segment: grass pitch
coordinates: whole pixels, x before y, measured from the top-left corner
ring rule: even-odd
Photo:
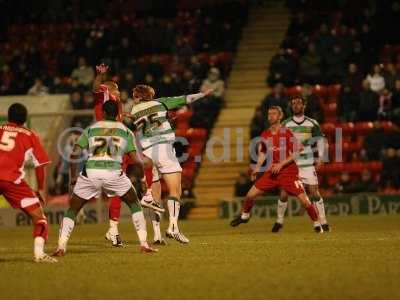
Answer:
[[[273,220],[252,219],[249,223],[236,228],[230,228],[227,220],[182,222],[181,228],[191,239],[190,245],[181,245],[172,241],[158,253],[151,255],[139,254],[133,224],[122,224],[120,230],[128,245],[122,249],[113,248],[103,239],[107,224],[77,226],[69,245],[67,256],[54,265],[34,264],[32,260],[30,228],[0,228],[0,300],[21,299],[70,299],[218,299],[400,299],[400,216],[381,216],[335,217],[329,218],[334,230],[330,233],[321,235],[313,234],[309,221],[304,217],[287,219],[284,230],[278,234],[269,233]],[[54,250],[58,228],[52,226],[47,250]]]

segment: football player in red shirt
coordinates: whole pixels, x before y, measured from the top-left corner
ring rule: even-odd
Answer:
[[[96,67],[96,76],[93,83],[93,94],[95,105],[95,117],[97,122],[103,120],[103,108],[102,110],[103,103],[109,100],[117,101],[119,109],[118,121],[122,122],[123,116],[122,105],[120,101],[120,92],[117,84],[113,81],[106,81],[106,75],[109,68],[106,64],[101,64]],[[120,217],[121,203],[120,197],[111,197],[109,205],[109,217],[110,227],[106,234],[106,239],[111,241],[113,246],[120,247],[123,245],[118,229],[118,225]],[[145,168],[146,181],[149,187],[151,186],[153,180],[152,168],[152,164],[151,160],[143,157]],[[149,188],[148,193],[141,201],[142,206],[161,211],[163,211],[152,198],[149,200],[149,192],[151,196],[151,191]],[[123,169],[126,170],[130,162],[128,156],[124,156]]]
[[[318,220],[318,214],[316,209],[309,199],[304,190],[302,183],[299,179],[298,174],[298,168],[294,161],[295,156],[303,149],[302,145],[296,141],[293,134],[290,129],[283,127],[280,123],[283,117],[282,109],[278,106],[271,106],[268,111],[268,120],[270,125],[269,129],[264,131],[261,136],[262,140],[258,145],[259,154],[256,166],[252,173],[252,180],[255,180],[265,161],[267,160],[266,171],[256,181],[247,194],[245,201],[243,205],[241,214],[231,221],[231,226],[235,227],[243,223],[247,223],[250,218],[250,212],[254,204],[255,198],[262,195],[268,191],[278,187],[284,190],[290,195],[296,196],[305,208],[313,222]]]
[[[48,224],[41,205],[40,200],[43,201],[43,192],[45,184],[45,166],[50,163],[48,155],[43,147],[37,134],[31,130],[23,126],[27,119],[27,110],[25,106],[18,103],[13,103],[8,110],[8,122],[0,126],[0,192],[14,209],[20,209],[31,217],[34,225],[33,233],[34,243],[34,261],[52,263],[57,262],[57,260],[51,257],[44,252],[44,246],[48,238]],[[35,167],[36,175],[38,183],[38,191],[34,192],[23,178],[25,174],[24,169],[25,162],[31,159]]]

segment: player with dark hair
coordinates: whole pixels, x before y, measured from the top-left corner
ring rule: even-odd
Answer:
[[[44,200],[43,194],[45,186],[45,166],[50,163],[48,155],[40,141],[39,136],[33,131],[24,127],[28,114],[26,107],[19,103],[13,103],[8,110],[8,122],[0,126],[0,192],[10,204],[13,208],[20,209],[31,217],[33,222],[34,252],[34,261],[52,263],[57,262],[57,260],[51,257],[44,252],[44,246],[48,238],[48,224],[40,202]],[[23,171],[24,165],[28,160],[32,160],[36,173],[38,190],[34,192],[24,179],[25,172]]]
[[[141,175],[142,179],[144,176],[142,162],[137,159],[134,136],[132,132],[122,123],[117,121],[118,115],[118,104],[114,101],[106,101],[103,106],[104,121],[99,121],[85,129],[74,148],[71,158],[70,172],[71,176],[71,184],[74,186],[69,208],[62,221],[57,249],[54,256],[64,256],[66,251],[68,241],[75,225],[75,219],[77,214],[84,205],[91,199],[99,196],[103,189],[108,197],[118,196],[127,204],[131,211],[132,215],[132,221],[137,232],[140,243],[140,251],[145,253],[156,251],[147,244],[147,233],[144,215],[136,191],[133,187],[131,182],[122,169],[122,159],[125,154],[128,155],[132,163],[140,165]],[[83,149],[87,149],[89,156],[83,170],[78,177],[77,170],[76,161],[81,155]],[[143,179],[142,183],[146,190],[146,185]]]
[[[282,125],[291,129],[297,140],[303,144],[304,148],[295,159],[297,165],[299,169],[299,177],[306,189],[308,194],[315,203],[319,216],[319,220],[314,223],[314,228],[317,233],[324,231],[331,231],[326,219],[323,199],[318,188],[318,180],[316,168],[323,164],[323,159],[327,146],[324,136],[317,121],[304,115],[307,103],[304,98],[294,97],[290,102],[293,116],[282,122]],[[277,206],[277,220],[272,229],[272,232],[278,232],[283,226],[284,217],[287,206],[288,194],[282,189]],[[314,153],[318,153],[316,159]]]
[[[262,140],[258,145],[258,158],[256,166],[252,173],[252,180],[256,180],[257,174],[261,172],[263,164],[266,162],[266,169],[248,192],[242,208],[242,213],[231,221],[231,226],[235,227],[243,223],[247,223],[250,218],[250,212],[254,204],[255,198],[262,195],[268,191],[278,187],[284,190],[289,194],[297,197],[302,204],[313,221],[318,221],[318,214],[314,206],[310,201],[304,190],[302,183],[298,177],[298,167],[294,161],[303,147],[294,137],[290,129],[286,128],[281,125],[281,120],[283,116],[282,109],[278,106],[271,106],[268,111],[268,120],[271,127],[264,131],[261,136]]]
[[[106,80],[106,75],[108,71],[108,66],[104,64],[96,65],[96,76],[93,83],[93,95],[95,103],[95,115],[96,121],[101,121],[104,119],[103,112],[103,103],[109,100],[115,101],[118,105],[117,121],[122,122],[123,118],[122,109],[122,105],[120,101],[120,92],[117,85],[114,81]],[[110,226],[105,236],[107,240],[110,240],[113,246],[120,247],[122,246],[122,240],[118,228],[121,206],[121,201],[120,197],[116,196],[109,199],[109,220]],[[149,190],[146,195],[141,201],[142,206],[157,210],[162,212],[163,211],[151,197],[151,190]],[[145,174],[151,183],[152,177],[152,166],[145,168]],[[129,163],[129,158],[125,156],[123,159],[123,170],[126,170]],[[151,162],[146,161],[146,166],[150,164],[151,166]]]

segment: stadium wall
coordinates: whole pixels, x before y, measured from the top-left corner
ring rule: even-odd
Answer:
[[[339,215],[343,216],[352,215],[363,215],[386,214],[394,215],[395,214],[400,214],[400,202],[397,195],[360,194],[349,194],[347,195],[337,195],[326,197],[324,199],[326,214],[329,215]],[[260,198],[255,204],[252,211],[252,216],[260,218],[276,218],[277,202],[278,197],[268,196],[269,197]],[[229,201],[223,201],[221,202],[219,214],[221,218],[232,218],[241,213],[241,202],[245,199],[239,198]],[[299,202],[294,198],[289,198],[287,213],[289,217],[304,215],[304,210]]]

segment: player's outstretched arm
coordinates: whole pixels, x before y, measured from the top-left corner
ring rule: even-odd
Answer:
[[[169,97],[165,97],[157,99],[155,100],[165,105],[165,107],[169,110],[177,109],[201,99],[206,97],[212,94],[213,90],[212,89],[208,89],[203,92],[183,96]]]
[[[104,82],[106,74],[109,68],[108,66],[103,63],[97,66],[96,67],[96,76],[93,82],[93,92],[99,92],[100,90],[100,85]]]

